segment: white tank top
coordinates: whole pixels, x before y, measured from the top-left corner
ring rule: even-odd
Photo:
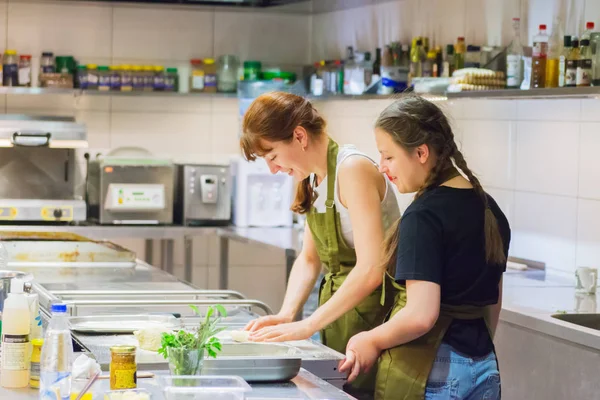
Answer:
[[[334,199],[336,210],[339,214],[342,236],[349,247],[354,248],[354,244],[353,231],[349,211],[341,202],[339,198],[339,187],[337,174],[338,174],[340,165],[348,158],[352,156],[361,156],[367,158],[377,167],[377,163],[365,154],[357,150],[355,146],[351,145],[344,145],[339,147],[337,158],[337,164],[335,180],[335,190]],[[399,207],[395,196],[393,192],[392,183],[386,178],[386,189],[384,197],[381,203],[382,209],[382,218],[384,233],[400,216]],[[326,210],[325,204],[327,196],[327,182],[330,177],[326,176],[314,190],[318,193],[318,197],[313,205],[319,213],[324,213]]]

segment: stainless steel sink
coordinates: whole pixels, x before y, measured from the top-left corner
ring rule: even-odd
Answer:
[[[596,313],[580,314],[572,314],[567,313],[563,314],[556,314],[552,315],[552,317],[560,320],[581,326],[597,330],[600,330],[600,314]]]

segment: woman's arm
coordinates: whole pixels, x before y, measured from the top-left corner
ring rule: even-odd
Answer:
[[[488,306],[487,310],[489,318],[490,325],[490,329],[492,334],[492,339],[494,338],[499,320],[499,318],[502,306],[503,281],[501,277],[499,285],[499,294],[498,301],[495,305]]]
[[[321,262],[317,252],[309,226],[305,224],[302,249],[295,261],[292,267],[283,304],[278,314],[259,318],[250,322],[245,329],[254,332],[264,327],[283,323],[292,322],[295,316],[303,306],[307,300],[317,280],[321,270]]]

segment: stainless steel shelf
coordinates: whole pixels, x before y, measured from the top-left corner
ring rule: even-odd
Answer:
[[[128,92],[114,91],[106,91],[71,89],[49,88],[12,87],[0,87],[0,94],[29,95],[57,95],[64,94],[76,96],[81,96],[85,95],[94,96],[108,96],[141,97],[197,97],[220,98],[237,98],[237,93],[194,93],[164,92],[132,91]]]
[[[550,99],[573,98],[600,98],[600,85],[593,87],[578,87],[556,88],[535,89],[527,90],[512,89],[485,91],[470,91],[454,93],[446,93],[447,99],[477,99],[481,98],[502,99]]]

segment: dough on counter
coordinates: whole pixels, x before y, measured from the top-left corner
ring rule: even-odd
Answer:
[[[248,331],[231,331],[230,334],[233,341],[242,343],[249,342],[249,338],[250,332]]]
[[[139,343],[139,347],[144,350],[155,352],[157,352],[161,345],[162,333],[169,332],[169,329],[162,328],[157,326],[149,327],[133,332],[134,336],[135,336]]]

